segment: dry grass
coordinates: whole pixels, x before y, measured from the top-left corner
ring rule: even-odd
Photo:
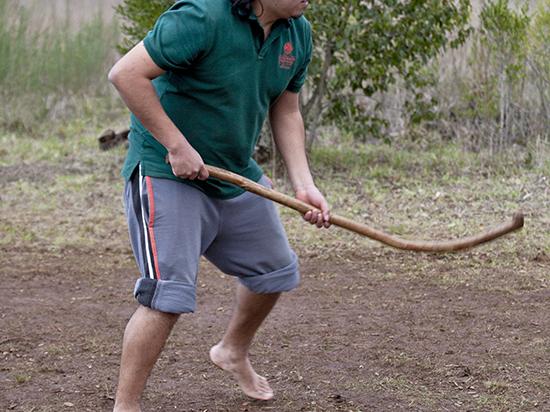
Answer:
[[[8,0],[22,6],[30,8],[40,7],[41,13],[35,13],[35,19],[45,25],[68,17],[73,24],[81,23],[90,19],[90,17],[99,13],[109,21],[114,15],[113,7],[119,4],[122,0],[48,0],[46,5],[45,3],[37,0]]]

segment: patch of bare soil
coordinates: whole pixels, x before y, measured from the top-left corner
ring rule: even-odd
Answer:
[[[0,176],[2,176],[2,185],[23,180],[43,183],[52,181],[58,173],[73,174],[83,174],[86,172],[84,169],[76,167],[60,165],[54,165],[43,163],[37,163],[33,164],[24,164],[5,166],[0,166]]]
[[[398,253],[378,254],[368,250],[358,256],[329,258],[302,258],[302,285],[298,290],[283,297],[260,332],[253,348],[252,360],[259,372],[268,376],[277,394],[273,401],[255,402],[241,394],[232,380],[208,362],[208,348],[219,340],[230,315],[235,281],[204,262],[198,285],[198,313],[182,317],[152,375],[144,401],[144,411],[488,411],[550,411],[549,344],[550,320],[549,289],[533,287],[513,292],[430,281],[430,277],[454,270],[446,262],[439,264],[435,256],[422,255],[434,272],[412,279],[405,276],[409,269]],[[0,252],[3,279],[0,304],[0,411],[108,411],[112,409],[124,326],[136,307],[131,294],[136,275],[131,255],[109,252],[101,255],[93,250],[68,250],[62,253],[5,247]],[[479,276],[492,269],[480,269]],[[501,276],[515,276],[507,271]]]

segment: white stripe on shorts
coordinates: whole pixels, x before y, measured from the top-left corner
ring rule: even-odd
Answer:
[[[147,259],[148,267],[148,277],[154,280],[154,274],[149,247],[148,226],[145,220],[144,208],[143,199],[143,185],[142,183],[143,179],[141,171],[141,163],[139,166],[139,188],[141,208],[141,213],[143,228],[143,232],[145,240],[146,255]]]

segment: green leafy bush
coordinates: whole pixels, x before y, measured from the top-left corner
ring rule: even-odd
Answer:
[[[547,121],[550,117],[550,0],[542,0],[539,5],[532,20],[532,23],[529,32],[528,59],[531,70],[531,75],[537,91],[540,102],[540,118]],[[547,138],[549,134],[548,128],[540,134],[545,134]]]
[[[418,91],[424,87],[429,79],[424,69],[427,63],[446,47],[461,45],[469,34],[470,1],[466,0],[452,1],[404,1],[320,0],[313,3],[307,13],[315,31],[316,51],[311,70],[312,78],[312,89],[311,96],[304,106],[306,116],[310,123],[334,123],[342,129],[355,132],[359,136],[365,137],[367,133],[378,135],[385,123],[378,115],[372,116],[367,110],[364,100],[380,92],[384,92],[399,79],[404,79],[406,86],[413,91],[411,108],[418,107],[414,100],[421,101],[421,95]],[[408,112],[412,116],[421,114],[412,110]]]
[[[466,118],[471,118],[474,123],[483,126],[483,133],[477,132],[485,141],[480,143],[494,150],[499,150],[518,140],[527,133],[523,130],[533,119],[527,118],[523,109],[527,109],[526,101],[529,45],[530,41],[529,34],[532,18],[526,5],[517,10],[510,6],[508,0],[493,0],[486,4],[480,13],[480,26],[473,37],[474,41],[470,61],[471,77],[464,90],[464,114]]]
[[[120,52],[125,53],[145,37],[147,33],[154,25],[159,16],[175,2],[174,0],[124,0],[121,4],[116,7],[117,14],[122,17],[122,32],[126,35],[122,42],[118,47]]]

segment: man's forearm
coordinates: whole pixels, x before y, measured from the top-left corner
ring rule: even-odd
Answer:
[[[272,121],[272,127],[276,144],[284,159],[295,193],[295,197],[313,206],[312,210],[304,214],[304,219],[320,227],[330,227],[329,207],[324,197],[315,185],[310,170],[307,159],[305,147],[305,132],[302,117],[299,110],[283,111],[275,112],[271,117]]]
[[[295,191],[298,191],[306,187],[314,184],[307,160],[305,148],[305,136],[303,120],[300,112],[293,112],[278,116],[272,116],[271,123],[275,142],[282,156],[288,171],[289,177]]]

